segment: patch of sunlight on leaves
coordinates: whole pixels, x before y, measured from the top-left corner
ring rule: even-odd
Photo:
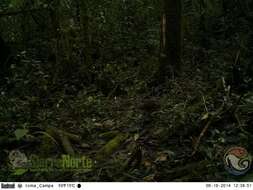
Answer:
[[[209,118],[209,113],[207,113],[203,115],[201,119],[201,120],[205,120]]]

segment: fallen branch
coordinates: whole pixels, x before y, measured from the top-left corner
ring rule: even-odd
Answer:
[[[59,132],[59,136],[61,141],[62,146],[64,150],[68,155],[73,155],[71,156],[75,155],[75,152],[69,139],[68,136],[67,136],[61,132]]]
[[[97,152],[96,156],[96,160],[99,161],[108,159],[108,157],[116,151],[125,141],[128,137],[128,134],[126,133],[119,133],[116,137],[111,140],[106,144]]]
[[[194,156],[196,153],[200,144],[200,142],[202,138],[205,134],[206,132],[214,121],[218,118],[219,115],[223,112],[224,104],[222,104],[218,110],[217,112],[212,115],[207,123],[201,132],[199,136],[196,141],[194,148],[194,150],[191,155],[192,156]]]
[[[52,127],[48,127],[46,130],[45,134],[48,134],[49,138],[50,136],[58,145],[58,141],[61,144],[63,149],[67,154],[71,155],[75,155],[75,152],[71,142],[74,141],[72,142],[80,143],[81,141],[81,137],[77,135],[64,131],[64,130]]]

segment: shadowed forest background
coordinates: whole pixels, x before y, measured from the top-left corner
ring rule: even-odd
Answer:
[[[252,171],[241,177],[232,176],[224,168],[223,161],[224,151],[231,146],[243,146],[252,154],[253,140],[253,1],[247,0],[71,0],[1,0],[0,5],[0,181],[179,181],[253,181]],[[32,155],[41,158],[58,158],[65,154],[73,156],[86,156],[94,161],[92,169],[76,171],[44,171],[34,172],[24,169],[13,168],[9,162],[9,153],[16,149],[28,157]]]

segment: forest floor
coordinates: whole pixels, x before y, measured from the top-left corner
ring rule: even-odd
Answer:
[[[2,93],[1,97],[0,130],[1,157],[0,162],[0,181],[22,180],[31,181],[179,181],[247,181],[253,178],[250,172],[244,177],[236,177],[228,173],[224,168],[224,163],[223,159],[226,149],[232,146],[241,146],[247,149],[252,146],[252,132],[250,128],[252,124],[252,105],[253,94],[246,93],[242,96],[227,84],[222,78],[212,83],[197,79],[196,71],[187,71],[182,77],[169,81],[158,88],[149,90],[160,90],[159,96],[146,93],[108,97],[91,87],[84,88],[75,94],[67,94],[66,89],[58,90],[45,95],[38,90],[47,90],[43,85],[39,88],[23,80],[21,84],[17,83],[13,93]],[[90,168],[69,171],[53,169],[53,171],[32,171],[28,169],[12,168],[10,161],[10,153],[14,150],[24,154],[29,158],[34,155],[41,159],[55,159],[66,153],[75,157],[85,156],[93,161]],[[29,88],[21,86],[26,84]]]

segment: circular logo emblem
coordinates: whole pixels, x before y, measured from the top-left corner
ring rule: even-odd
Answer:
[[[20,152],[19,150],[14,150],[10,152],[9,155],[9,160],[11,164],[13,167],[14,168],[19,168],[23,167],[27,164],[28,160],[25,154]]]
[[[224,159],[225,169],[230,173],[237,176],[242,175],[244,175],[250,168],[252,159],[250,155],[245,148],[241,147],[233,147],[229,149],[225,152]]]

